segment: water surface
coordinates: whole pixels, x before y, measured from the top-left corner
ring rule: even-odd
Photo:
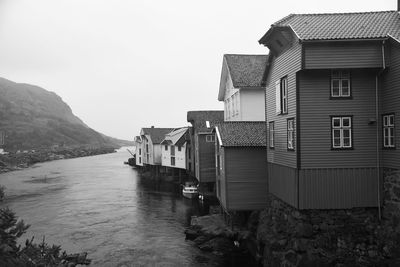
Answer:
[[[203,214],[207,208],[197,202],[182,197],[177,186],[170,183],[157,183],[141,177],[135,169],[122,163],[129,158],[129,153],[124,149],[120,149],[117,153],[42,163],[28,169],[0,174],[0,184],[6,186],[6,199],[2,206],[9,206],[22,219],[31,226],[22,239],[30,239],[33,235],[38,242],[44,236],[49,244],[61,244],[63,249],[70,253],[86,251],[92,260],[92,266],[220,266],[220,259],[209,253],[200,252],[191,241],[185,241],[184,230],[190,221],[190,216]]]

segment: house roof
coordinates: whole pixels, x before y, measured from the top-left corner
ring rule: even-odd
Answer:
[[[224,60],[225,58],[232,80],[234,88],[247,87],[258,87],[263,85],[264,80],[264,76],[267,64],[268,55],[254,55],[224,54]]]
[[[264,44],[269,35],[275,28],[284,27],[290,27],[301,40],[331,40],[354,39],[374,39],[385,38],[389,35],[398,39],[400,38],[400,15],[398,11],[380,11],[378,12],[339,13],[323,14],[291,14],[273,24],[268,32],[261,38],[259,42]]]
[[[171,132],[166,134],[164,139],[161,143],[167,142],[168,143],[173,144],[171,145],[176,145],[179,140],[184,136],[188,129],[187,127],[182,127],[184,128],[180,128],[172,130]]]
[[[221,143],[222,141],[222,146],[227,147],[243,147],[247,146],[251,147],[258,146],[266,146],[266,129],[265,122],[258,122],[240,121],[235,122],[227,122],[217,123],[216,126]]]
[[[245,88],[253,88],[262,87],[265,82],[265,75],[267,70],[268,64],[268,55],[255,55],[233,54],[225,54],[223,57],[223,61],[220,82],[218,97],[218,101],[223,101],[225,93],[227,80],[230,77],[233,87],[242,89]]]
[[[149,135],[154,145],[155,144],[160,144],[164,139],[166,134],[172,131],[174,129],[172,128],[156,128],[150,127],[152,128],[142,128],[142,130],[145,135]]]
[[[224,119],[224,111],[209,110],[207,111],[188,111],[187,114],[187,121],[191,123],[192,123],[193,127],[196,132],[211,132],[216,122],[222,122]],[[206,124],[206,120],[210,122],[210,127],[208,128]]]

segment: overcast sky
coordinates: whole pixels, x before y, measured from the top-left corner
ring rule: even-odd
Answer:
[[[272,23],[291,13],[318,13],[396,10],[397,0],[354,1],[344,0],[327,1],[317,0],[292,1],[286,0],[275,1],[197,0],[142,0],[0,0],[0,76],[13,81],[34,84],[56,93],[72,108],[73,112],[92,128],[110,136],[131,140],[139,133],[141,127],[177,127],[187,125],[186,114],[188,110],[200,110],[223,109],[223,104],[217,100],[222,58],[224,53],[249,54],[268,54],[268,49],[257,43]]]

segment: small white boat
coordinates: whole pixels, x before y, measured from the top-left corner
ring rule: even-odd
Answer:
[[[188,183],[184,185],[182,191],[183,196],[190,199],[195,198],[199,197],[197,196],[199,195],[197,186],[193,184],[188,184]]]

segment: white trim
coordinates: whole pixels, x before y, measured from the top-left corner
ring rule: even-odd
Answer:
[[[389,34],[388,35],[388,36],[397,42],[400,43],[400,40],[396,38]]]
[[[216,132],[217,136],[220,146],[223,146],[222,140],[219,132],[218,127],[215,127]]]
[[[300,37],[290,24],[288,24],[288,26],[294,33],[299,40],[299,41],[303,41],[302,40]]]
[[[210,128],[210,122],[208,121],[206,121],[206,127],[209,128]]]

